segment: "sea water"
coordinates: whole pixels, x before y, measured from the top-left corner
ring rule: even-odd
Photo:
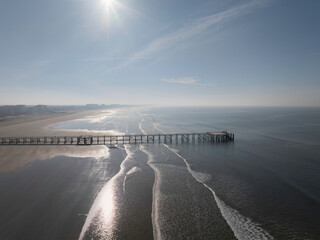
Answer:
[[[318,239],[320,235],[319,225],[320,217],[320,108],[211,108],[207,107],[163,108],[145,108],[128,108],[102,112],[100,116],[89,116],[85,118],[67,122],[54,126],[59,129],[92,131],[103,133],[131,134],[201,132],[227,130],[235,134],[235,141],[226,143],[197,142],[193,143],[169,143],[134,145],[117,145],[118,149],[110,149],[110,156],[102,161],[113,162],[113,167],[105,168],[105,173],[101,175],[97,190],[90,193],[92,197],[88,202],[88,209],[78,230],[78,239],[307,239]],[[113,155],[117,153],[123,157],[115,162]],[[0,184],[4,178],[14,178],[9,174],[0,179]],[[84,175],[90,174],[90,168],[87,167]],[[62,239],[67,237],[62,233],[58,236]],[[56,161],[50,159],[52,167]]]

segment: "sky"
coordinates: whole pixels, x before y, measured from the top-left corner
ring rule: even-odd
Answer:
[[[79,105],[88,103],[119,104],[144,104],[185,106],[320,106],[320,1],[314,0],[133,0],[0,0],[0,105],[17,104]]]

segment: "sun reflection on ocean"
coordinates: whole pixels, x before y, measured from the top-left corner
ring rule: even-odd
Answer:
[[[91,239],[92,236],[102,238],[100,239],[112,238],[113,231],[115,209],[114,194],[114,182],[112,178],[103,188],[98,195],[92,207],[91,208],[81,232],[79,239]]]
[[[112,225],[113,213],[114,207],[113,190],[112,185],[114,184],[110,183],[112,184],[107,184],[106,189],[103,189],[100,205],[101,207],[101,218],[102,222],[101,223],[103,228],[106,229],[111,227]]]

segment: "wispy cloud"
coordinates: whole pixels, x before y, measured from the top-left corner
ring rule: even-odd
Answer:
[[[199,82],[201,81],[196,78],[192,77],[187,77],[183,78],[165,78],[161,80],[161,81],[169,83],[177,84],[188,85],[207,86],[214,86],[214,84],[209,83],[205,83]]]
[[[93,62],[108,61],[121,61],[128,60],[131,58],[127,58],[113,57],[107,57],[103,58],[88,58],[78,59],[78,61],[85,62]],[[139,58],[142,59],[152,59],[151,58],[146,58],[148,57],[144,58]]]
[[[194,84],[198,82],[198,80],[194,78],[171,78],[169,79],[162,79],[163,82],[173,83],[182,84]]]
[[[199,18],[195,20],[183,27],[174,32],[168,34],[154,40],[150,43],[143,49],[121,64],[120,68],[130,64],[142,58],[146,58],[152,55],[169,50],[179,45],[184,41],[200,34],[201,34],[210,28],[222,22],[228,21],[235,17],[245,13],[254,8],[264,4],[265,0],[253,0],[248,3],[238,6],[222,12],[213,14],[205,17]]]
[[[32,62],[32,66],[36,67],[40,67],[49,65],[50,64],[50,60],[38,60],[40,61],[36,61]]]

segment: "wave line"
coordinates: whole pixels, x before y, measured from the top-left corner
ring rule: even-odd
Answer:
[[[186,166],[188,171],[193,177],[196,181],[204,185],[207,189],[211,191],[213,195],[219,209],[223,217],[233,232],[236,238],[240,240],[255,239],[271,240],[273,238],[270,234],[255,223],[247,217],[243,216],[236,210],[230,207],[223,202],[216,194],[213,189],[208,186],[203,179],[199,178],[198,173],[191,169],[189,164],[185,158],[180,155],[177,151],[171,148],[167,144],[162,144],[167,148],[174,153],[183,160]]]

